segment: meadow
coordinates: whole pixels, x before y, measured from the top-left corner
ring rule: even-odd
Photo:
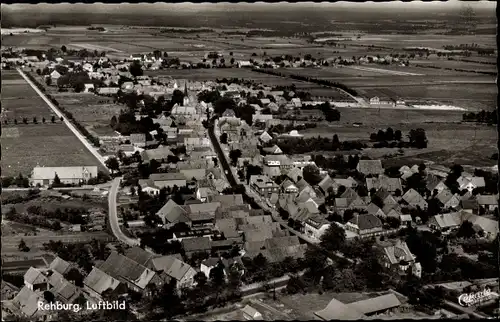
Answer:
[[[28,175],[36,165],[52,166],[100,165],[98,161],[60,120],[56,118],[55,123],[51,122],[52,111],[28,84],[24,85],[2,85],[2,128],[2,176],[14,176],[19,174]],[[27,118],[28,124],[22,124],[22,118]],[[6,73],[14,80],[13,72]],[[37,124],[33,123],[33,117],[37,118]],[[42,118],[46,118],[46,123],[42,123]],[[18,125],[14,124],[14,119],[18,120]],[[4,124],[7,119],[8,124]]]

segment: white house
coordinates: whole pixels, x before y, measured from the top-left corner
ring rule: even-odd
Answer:
[[[326,231],[330,226],[330,223],[318,216],[319,217],[315,217],[307,219],[304,224],[304,230],[306,235],[311,238],[317,240],[319,240],[321,237]]]
[[[141,191],[150,195],[154,196],[159,195],[160,189],[154,185],[153,181],[150,179],[140,179],[139,178],[138,185],[141,189]]]
[[[34,185],[40,185],[44,186],[52,184],[56,175],[57,175],[61,183],[68,184],[76,184],[83,183],[89,180],[89,179],[97,177],[98,170],[98,166],[87,166],[65,167],[42,167],[38,166],[33,169],[30,180],[30,183]]]
[[[86,84],[83,85],[85,86],[84,91],[86,93],[93,92],[94,90],[94,84],[90,83]]]
[[[243,315],[245,319],[250,320],[262,320],[263,318],[262,314],[254,308],[249,305],[246,305],[242,310]]]

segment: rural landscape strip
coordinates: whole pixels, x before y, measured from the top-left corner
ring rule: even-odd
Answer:
[[[19,73],[33,89],[45,102],[57,116],[63,118],[64,122],[67,126],[89,151],[93,155],[94,155],[99,162],[107,169],[105,162],[105,158],[101,155],[99,153],[87,140],[76,128],[67,118],[38,88],[26,75],[21,69],[16,69]]]

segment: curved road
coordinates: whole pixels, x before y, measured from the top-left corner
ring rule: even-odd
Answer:
[[[117,201],[117,195],[121,179],[122,178],[115,178],[113,181],[109,191],[108,197],[109,211],[108,209],[109,223],[113,234],[118,240],[131,246],[136,246],[140,245],[140,241],[137,239],[131,238],[127,236],[121,231],[118,220]]]
[[[25,80],[33,89],[45,102],[60,119],[62,117],[64,122],[73,133],[92,154],[96,157],[99,162],[103,165],[104,169],[108,169],[107,168],[104,157],[100,155],[96,148],[91,144],[86,139],[66,117],[38,88],[26,75],[22,70],[18,68],[17,70],[19,73]]]

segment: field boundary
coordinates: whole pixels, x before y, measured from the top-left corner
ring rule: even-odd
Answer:
[[[64,114],[51,102],[33,82],[28,78],[24,72],[19,69],[16,69],[19,73],[33,89],[45,102],[59,118],[63,118],[63,120],[66,125],[73,133],[101,164],[103,165],[104,169],[108,169],[107,168],[104,157],[99,154],[99,153],[87,140],[76,128]]]

